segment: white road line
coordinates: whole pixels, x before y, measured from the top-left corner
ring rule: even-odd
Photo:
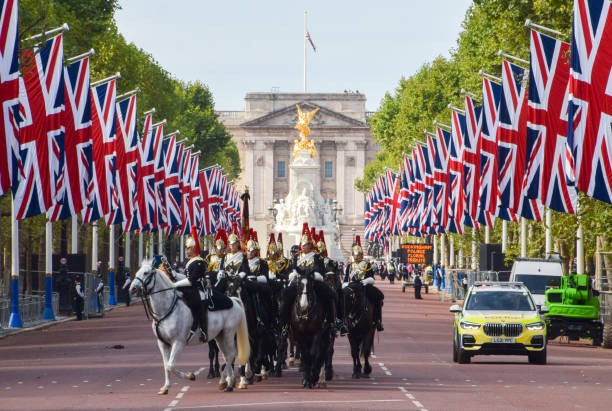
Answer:
[[[389,376],[393,375],[392,374],[391,372],[387,371],[385,371],[385,374]]]
[[[176,400],[174,400],[169,403],[169,407],[173,407],[178,404],[178,401]]]
[[[407,392],[405,388],[400,386],[401,387],[398,387],[399,390],[405,393]]]
[[[206,367],[201,367],[201,368],[194,372],[194,375],[198,376],[202,371],[206,369]]]
[[[249,403],[220,404],[196,406],[178,407],[174,409],[199,409],[210,408],[233,407],[261,406],[264,405],[281,405],[304,404],[327,404],[336,403],[340,404],[347,403],[345,404],[362,403],[374,403],[397,402],[402,402],[405,400],[399,399],[385,399],[383,400],[336,400],[332,401],[326,400],[298,401],[271,402]],[[168,407],[174,407],[171,402]]]
[[[181,399],[184,395],[184,393],[183,392],[179,392],[176,396],[175,398],[177,399]]]
[[[406,395],[409,399],[414,400],[415,398],[412,394],[408,394]]]
[[[412,400],[413,404],[419,408],[423,408],[423,406],[419,401],[413,400],[413,402]]]
[[[183,392],[187,392],[189,390],[190,386],[185,386],[180,390]]]

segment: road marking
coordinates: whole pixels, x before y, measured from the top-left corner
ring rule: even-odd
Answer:
[[[385,371],[385,374],[389,376],[393,375],[392,374],[391,372],[387,371]]]
[[[169,407],[173,407],[178,404],[178,401],[176,400],[174,400],[169,403]]]
[[[201,368],[194,372],[194,375],[198,376],[202,371],[206,369],[206,367],[201,367]]]
[[[404,393],[407,398],[411,400],[413,404],[419,408],[419,411],[427,411],[421,403],[415,399],[416,398],[403,387],[399,386],[401,387],[396,387],[403,393]]]
[[[145,384],[144,383],[140,383],[139,386],[144,386]]]
[[[44,389],[44,386],[39,386],[36,388],[40,389]]]
[[[190,386],[185,386],[180,390],[183,392],[187,392],[189,390]]]
[[[413,400],[415,401],[412,401],[415,406],[417,406],[417,407],[422,409],[423,407],[423,406],[419,401]]]
[[[199,409],[210,408],[233,407],[262,406],[269,405],[281,405],[304,404],[325,404],[336,403],[340,404],[347,403],[345,404],[362,403],[375,403],[398,402],[405,402],[401,399],[385,399],[381,400],[335,400],[331,401],[327,400],[297,401],[269,402],[249,403],[220,404],[196,406],[178,407],[174,409]],[[169,407],[173,407],[177,404],[172,404],[177,400],[170,402]],[[163,411],[169,411],[168,408]]]
[[[176,397],[177,399],[181,399],[184,395],[184,392],[181,392],[177,394]]]
[[[57,381],[52,381],[51,383],[53,384],[57,384]]]
[[[82,382],[84,383],[88,383],[88,380],[83,380]]]

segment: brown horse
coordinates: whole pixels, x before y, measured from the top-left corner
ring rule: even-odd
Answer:
[[[312,272],[307,274],[300,273],[297,283],[298,291],[297,297],[291,311],[291,336],[301,354],[301,365],[303,365],[303,388],[312,388],[317,385],[321,389],[326,387],[325,377],[323,367],[329,349],[330,339],[330,328],[324,312],[324,304],[317,304],[317,296],[314,290],[314,275]]]
[[[342,290],[345,309],[345,322],[348,328],[348,337],[351,348],[351,354],[353,361],[353,371],[352,378],[369,378],[372,369],[369,363],[369,358],[373,345],[375,329],[375,324],[373,320],[373,306],[367,299],[365,293],[365,286],[358,281],[354,281],[347,286]],[[364,359],[363,374],[360,359],[360,354]]]

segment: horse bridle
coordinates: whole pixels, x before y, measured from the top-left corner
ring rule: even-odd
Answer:
[[[312,296],[312,304],[309,304],[307,309],[305,312],[301,312],[301,308],[299,302],[299,298],[296,298],[295,304],[295,308],[296,314],[298,320],[308,320],[309,317],[316,304],[316,293],[314,293],[314,287],[312,287],[311,291],[306,290],[306,294],[307,298]],[[315,281],[313,276],[304,275],[304,277],[309,281]],[[302,276],[298,277],[298,282],[302,278]],[[299,291],[299,286],[298,289]]]
[[[353,310],[347,314],[349,321],[350,319],[349,325],[354,326],[358,324],[367,310],[367,299],[365,296],[365,286],[358,282],[355,281],[350,284],[343,290],[349,290],[351,297],[350,297],[353,302],[355,301],[356,291],[350,286],[353,284],[358,284],[358,286],[363,287],[363,305],[363,309],[359,312],[358,312],[356,317],[353,317]],[[353,307],[358,307],[355,303]]]
[[[139,277],[134,278],[134,282],[139,281],[141,285],[142,295],[141,300],[142,300],[146,315],[149,320],[151,318],[155,321],[156,327],[172,313],[176,307],[179,298],[177,291],[174,287],[166,288],[157,291],[149,292],[149,285],[153,280],[153,283],[150,288],[153,289],[156,284],[155,268],[152,266],[150,270],[147,274],[144,281]],[[156,314],[151,306],[150,300],[150,296],[157,293],[165,292],[165,291],[173,290],[173,300],[171,305],[167,312],[162,316]]]

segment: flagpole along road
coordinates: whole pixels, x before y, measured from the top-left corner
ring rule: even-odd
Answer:
[[[326,389],[306,390],[300,387],[301,376],[294,366],[285,371],[282,378],[273,378],[232,393],[219,392],[216,380],[205,379],[208,363],[208,346],[188,347],[182,354],[177,365],[182,370],[200,371],[196,381],[181,380],[173,376],[169,396],[155,395],[163,383],[161,360],[149,323],[140,304],[115,308],[102,319],[64,322],[45,329],[23,332],[0,340],[0,388],[2,409],[105,409],[176,410],[217,408],[232,409],[326,409],[330,408],[428,410],[499,410],[608,409],[612,400],[612,351],[583,344],[561,344],[555,341],[548,347],[548,365],[531,365],[521,356],[486,356],[472,358],[472,364],[459,365],[451,362],[451,316],[448,311],[451,301],[441,302],[439,294],[423,294],[425,300],[415,301],[410,289],[401,294],[401,284],[391,285],[377,281],[385,294],[384,319],[386,330],[376,337],[372,378],[353,380],[347,338],[339,338],[336,343],[335,376]]]

